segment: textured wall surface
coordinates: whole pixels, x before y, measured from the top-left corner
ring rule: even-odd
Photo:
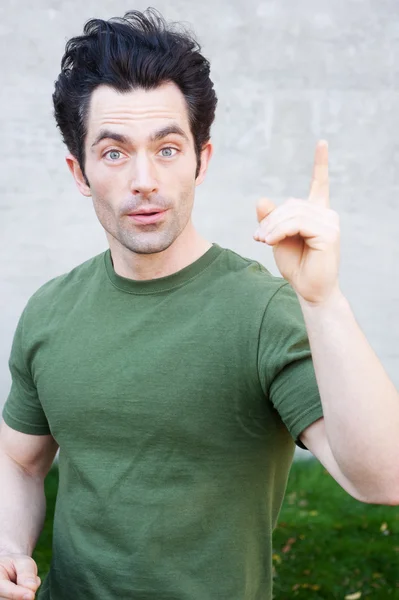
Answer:
[[[218,1],[162,0],[153,5],[169,20],[185,21],[196,32],[205,56],[210,59],[219,102],[213,133],[215,151],[206,181],[197,189],[195,223],[208,239],[259,260],[277,274],[270,249],[251,240],[255,225],[255,203],[264,194],[279,202],[290,196],[307,197],[315,143],[320,136],[329,140],[332,205],[341,215],[342,235],[341,284],[362,327],[392,378],[399,386],[399,199],[399,4],[397,0],[287,0],[283,1],[227,0]],[[43,283],[107,248],[106,238],[88,199],[78,194],[64,161],[65,152],[52,117],[51,95],[66,39],[81,32],[84,21],[93,16],[105,18],[120,16],[130,8],[145,9],[148,5],[140,0],[134,3],[118,0],[57,1],[37,0],[33,3],[2,0],[0,11],[1,92],[0,105],[2,148],[0,164],[1,301],[0,374],[0,407],[5,400],[10,383],[7,361],[17,320],[30,295]]]

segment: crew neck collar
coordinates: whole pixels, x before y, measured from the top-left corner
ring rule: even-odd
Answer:
[[[111,283],[117,288],[123,291],[134,294],[153,294],[167,291],[183,285],[200,274],[220,255],[223,250],[219,245],[213,243],[211,247],[201,256],[197,260],[180,270],[170,275],[164,277],[147,280],[136,280],[124,277],[119,275],[115,272],[112,260],[111,252],[109,248],[104,252],[104,261],[106,270]]]

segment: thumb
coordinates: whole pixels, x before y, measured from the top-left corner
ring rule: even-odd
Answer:
[[[41,581],[37,574],[38,571],[37,566],[34,560],[28,556],[22,556],[14,559],[14,565],[17,577],[16,584],[26,587],[35,592],[40,585]]]
[[[276,207],[276,206],[270,199],[266,198],[261,198],[256,205],[257,219],[259,223],[271,213]]]

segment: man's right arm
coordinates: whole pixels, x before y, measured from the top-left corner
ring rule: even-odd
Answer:
[[[0,555],[15,553],[31,556],[43,527],[46,510],[46,501],[44,491],[44,480],[51,466],[58,448],[57,444],[51,435],[30,435],[19,432],[11,428],[2,419],[0,429]]]

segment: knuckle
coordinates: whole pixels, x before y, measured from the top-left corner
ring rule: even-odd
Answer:
[[[328,209],[328,212],[330,216],[331,221],[335,224],[339,225],[340,221],[340,217],[338,213],[334,210],[332,209]]]
[[[289,207],[291,207],[298,206],[301,202],[302,201],[294,197],[289,197],[284,204]]]
[[[327,235],[327,240],[328,238],[329,243],[335,244],[340,238],[340,233],[338,229],[337,228],[333,228],[335,229],[330,230]]]
[[[4,598],[8,600],[18,600],[18,591],[16,585],[9,581],[3,581],[1,582],[0,583],[0,600]],[[22,598],[22,594],[20,597]]]
[[[16,567],[21,573],[26,570],[26,576],[32,576],[32,569],[36,576],[38,571],[37,565],[33,558],[27,556],[20,556],[14,560]]]

